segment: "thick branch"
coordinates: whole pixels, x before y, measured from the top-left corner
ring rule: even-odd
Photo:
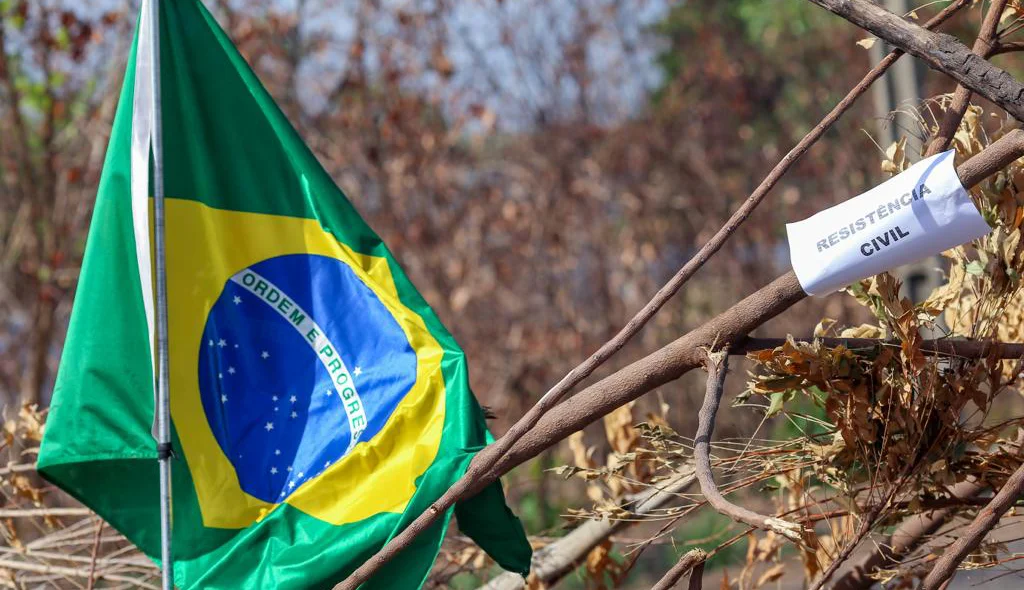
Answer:
[[[928,147],[925,156],[929,157],[947,149],[959,126],[969,105],[972,92],[962,84],[957,86],[949,105],[940,123],[938,131]],[[998,28],[1000,18],[1009,0],[994,0],[991,4],[982,24],[979,34],[972,48],[972,52],[982,58],[987,59],[995,49],[995,43],[998,39]]]
[[[714,481],[710,458],[710,446],[716,417],[723,393],[725,379],[728,368],[728,355],[725,351],[708,353],[707,369],[708,373],[706,393],[698,418],[698,427],[694,445],[694,454],[697,478],[703,495],[711,506],[718,512],[735,520],[763,530],[771,530],[795,542],[799,542],[801,538],[801,526],[781,519],[759,514],[751,510],[731,503],[722,495]]]
[[[982,508],[970,525],[937,561],[935,566],[922,583],[921,590],[938,590],[945,582],[951,578],[962,561],[980,545],[986,535],[1024,492],[1024,465],[1021,465],[986,507]]]
[[[692,569],[691,580],[689,588],[694,588],[696,579],[696,588],[700,587],[699,581],[703,571],[703,565],[709,555],[703,550],[698,548],[685,553],[678,561],[652,588],[652,590],[670,590],[675,587],[679,580],[688,572]]]
[[[996,104],[1018,119],[1024,121],[1024,86],[1005,71],[993,65],[972,52],[955,38],[949,35],[933,33],[890,12],[866,0],[809,0],[814,3],[838,15],[891,44],[922,60],[935,70],[945,73],[967,88]]]
[[[806,297],[793,273],[789,272],[705,324],[662,348],[583,390],[566,403],[560,405],[543,417],[535,428],[526,434],[484,477],[488,482],[492,481],[620,406],[700,366],[702,361],[701,347],[737,342],[754,329]],[[1014,159],[1024,154],[1024,131],[1014,130],[957,169],[958,175],[965,186],[970,187],[1003,168]]]

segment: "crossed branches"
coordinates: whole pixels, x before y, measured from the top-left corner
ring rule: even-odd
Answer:
[[[971,91],[991,101],[1024,122],[1024,84],[985,60],[990,54],[1016,49],[999,41],[996,27],[1006,1],[994,1],[973,51],[952,37],[929,31],[968,3],[964,0],[954,2],[922,28],[865,0],[809,0],[897,47],[856,86],[772,171],[707,244],[698,252],[613,339],[572,371],[498,441],[481,451],[473,460],[465,476],[383,548],[336,588],[354,590],[457,502],[475,494],[507,472],[617,408],[705,363],[717,379],[709,379],[709,396],[722,395],[717,377],[724,374],[724,360],[706,362],[705,350],[715,346],[743,347],[750,332],[806,297],[792,271],[784,275],[716,317],[673,342],[577,393],[570,401],[558,403],[585,378],[627,343],[736,231],[791,166],[905,50],[960,83],[952,107],[928,150],[941,151],[959,124]],[[980,514],[964,537],[950,549],[924,583],[926,588],[936,588],[945,582],[970,550],[975,547],[1024,488],[1024,467],[1020,468]],[[1016,130],[1007,134],[956,170],[964,186],[971,187],[1024,154],[1024,131]],[[769,522],[767,517],[746,514],[719,495],[710,476],[710,462],[704,465],[697,454],[698,477],[707,500],[719,510],[752,525],[796,534],[792,528]],[[702,414],[702,431],[709,440],[717,403],[709,409],[710,423]],[[966,351],[977,343],[963,343],[957,354],[971,352],[980,355],[986,348]],[[941,354],[945,345],[935,344],[933,352]]]

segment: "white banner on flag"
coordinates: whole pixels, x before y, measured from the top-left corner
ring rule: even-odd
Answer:
[[[985,235],[990,229],[964,189],[954,169],[954,151],[947,151],[916,163],[907,170],[865,193],[799,222],[786,224],[793,268],[804,291],[812,295],[826,295],[859,280],[927,257]]]

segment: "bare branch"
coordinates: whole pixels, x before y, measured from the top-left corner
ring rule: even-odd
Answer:
[[[86,508],[76,508],[70,507],[66,508],[56,507],[54,508],[37,508],[15,509],[0,509],[0,518],[28,518],[51,517],[67,517],[88,516],[94,513]]]
[[[809,0],[814,3],[838,15],[891,44],[921,59],[931,67],[950,76],[967,88],[998,105],[1019,120],[1024,120],[1024,86],[1005,71],[991,64],[972,52],[955,38],[948,35],[933,33],[894,14],[866,0]]]
[[[997,42],[990,54],[993,56],[1016,52],[1024,50],[1024,41],[1017,41],[1015,42]]]
[[[722,495],[714,481],[710,459],[710,446],[715,420],[723,392],[724,384],[728,369],[728,354],[724,351],[708,353],[707,368],[708,374],[706,391],[702,407],[699,412],[698,427],[694,445],[694,454],[697,478],[704,496],[716,511],[737,521],[765,530],[771,530],[795,542],[800,542],[802,528],[797,524],[780,519],[759,514],[751,510],[731,503]]]
[[[104,525],[103,518],[96,517],[96,529],[90,559],[89,573],[87,583],[87,590],[93,590],[95,584],[97,560],[101,541],[101,537]]]
[[[853,538],[848,541],[840,552],[812,587],[811,590],[821,590],[831,577],[849,558],[862,541],[870,532],[882,511],[885,503],[879,503],[864,517]]]
[[[928,147],[925,157],[929,157],[946,150],[958,128],[969,105],[972,92],[961,83],[956,89],[935,136]],[[982,24],[979,34],[972,48],[974,54],[986,59],[990,56],[995,47],[994,43],[998,40],[998,28],[1000,18],[1009,0],[994,0],[991,4]]]
[[[0,559],[0,568],[4,568],[17,571],[24,571],[45,574],[51,574],[66,577],[78,577],[87,578],[90,574],[89,570],[84,568],[76,568],[26,562],[10,559]],[[96,577],[115,582],[129,583],[136,587],[157,590],[157,586],[146,583],[135,577],[121,575],[110,573],[96,573]]]
[[[703,566],[708,556],[704,550],[698,548],[685,553],[678,561],[652,588],[652,590],[669,590],[673,588],[683,576],[692,569],[689,587],[694,589],[694,580],[697,579],[697,588],[701,587],[699,582],[703,572]]]

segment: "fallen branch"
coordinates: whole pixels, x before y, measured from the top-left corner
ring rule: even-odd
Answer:
[[[975,54],[955,38],[949,35],[933,33],[890,12],[866,0],[809,0],[893,45],[920,59],[936,70],[948,75],[970,90],[998,105],[1019,120],[1024,121],[1024,86],[1008,73]]]
[[[694,588],[695,578],[697,582],[696,588],[700,588],[700,581],[703,571],[703,566],[707,559],[708,555],[704,550],[698,548],[685,553],[678,561],[652,588],[652,590],[668,590],[673,589],[683,575],[692,570],[689,587],[690,589]]]
[[[693,465],[688,463],[679,470],[679,474],[653,488],[648,489],[623,503],[621,507],[632,513],[634,520],[589,520],[553,543],[535,552],[531,564],[531,581],[539,582],[545,588],[556,583],[583,561],[592,549],[619,531],[634,524],[674,499],[696,480]],[[478,590],[522,590],[523,578],[518,574],[507,572],[492,579]]]
[[[981,544],[987,534],[1024,492],[1024,465],[1021,465],[1010,477],[988,505],[981,509],[970,525],[964,530],[953,544],[940,557],[931,571],[922,582],[921,590],[937,590],[951,578],[962,561]]]
[[[708,374],[706,391],[702,407],[699,412],[697,432],[694,445],[694,454],[697,479],[706,500],[716,511],[737,521],[765,530],[773,531],[795,542],[800,542],[802,529],[800,525],[777,518],[759,514],[751,510],[731,503],[722,495],[714,481],[710,459],[710,445],[717,413],[723,393],[725,379],[728,369],[728,353],[724,351],[708,353],[707,368]]]

